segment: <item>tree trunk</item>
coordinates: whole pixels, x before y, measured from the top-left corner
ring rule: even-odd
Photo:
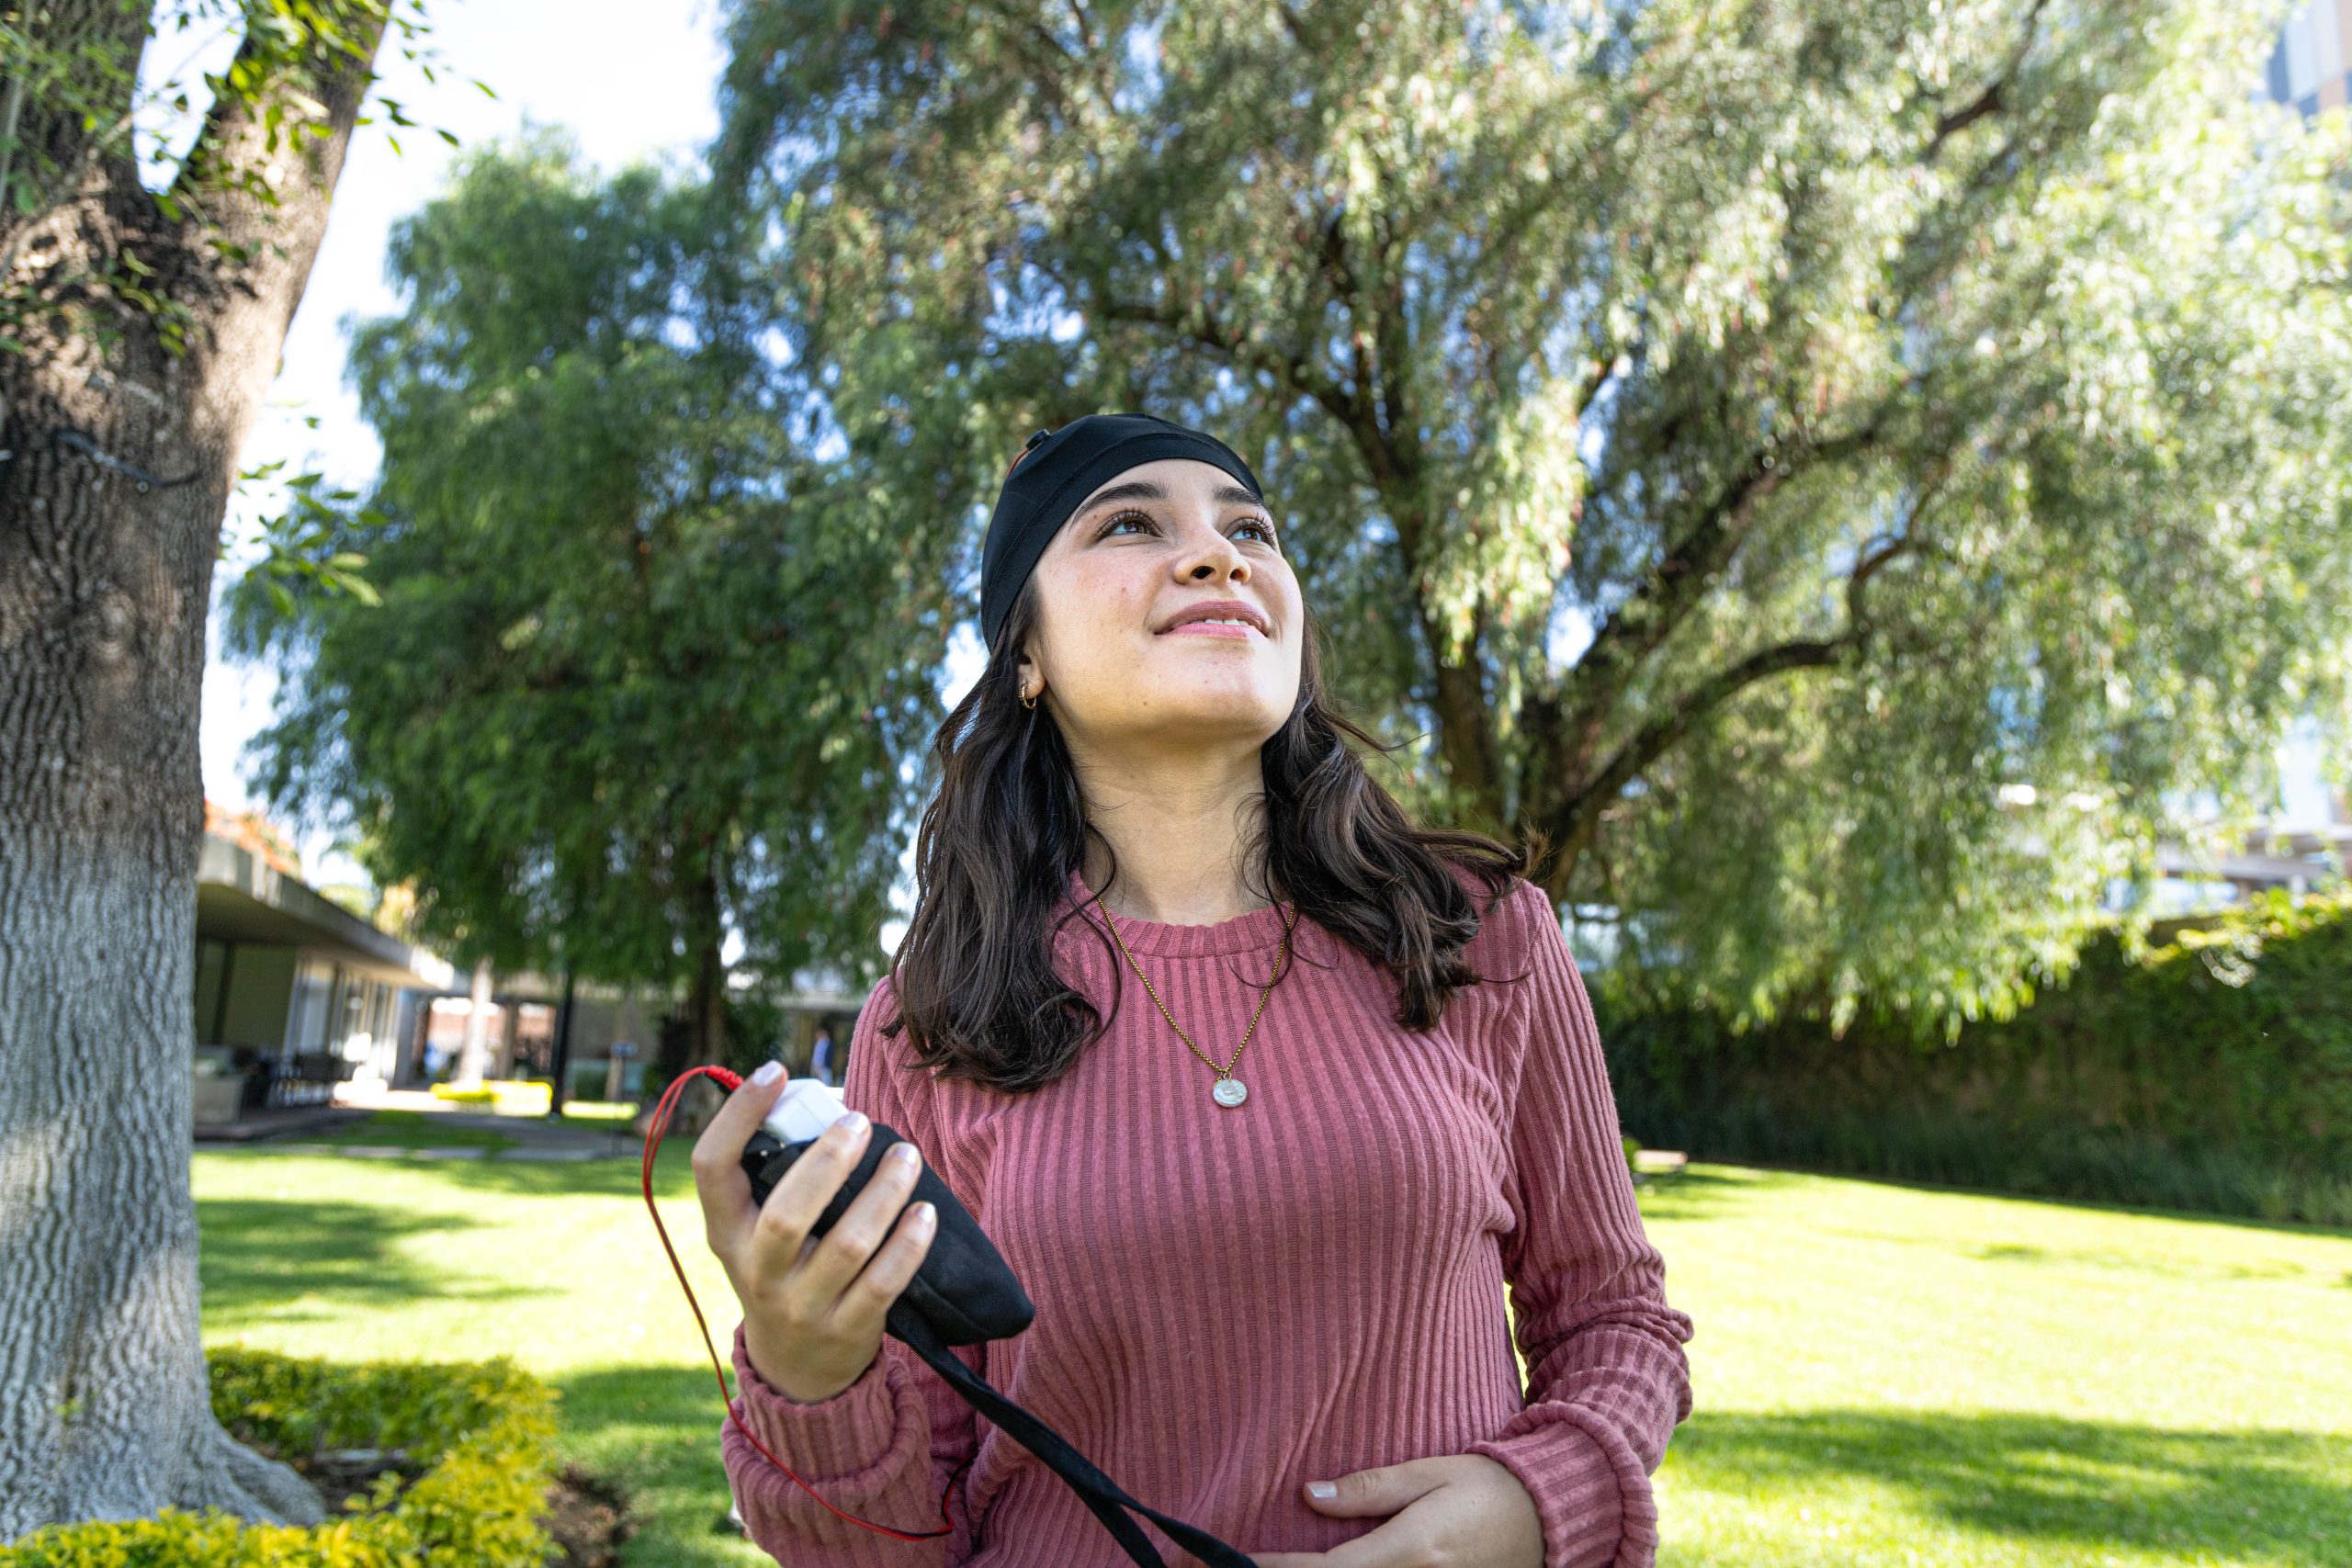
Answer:
[[[722,956],[724,930],[716,870],[707,863],[703,872],[687,886],[684,922],[696,964],[682,1009],[664,1024],[650,1082],[652,1086],[631,1125],[641,1137],[649,1132],[652,1108],[662,1088],[693,1066],[723,1063],[727,1054],[726,1011],[727,968]],[[673,1112],[671,1130],[682,1134],[698,1133],[723,1100],[723,1094],[706,1078],[684,1090]]]
[[[720,954],[722,942],[716,930],[717,910],[714,889],[711,905],[712,931],[700,945],[695,976],[688,993],[683,1036],[689,1060],[679,1069],[724,1063],[728,1053],[724,1003],[728,974]],[[699,1133],[724,1100],[724,1095],[710,1079],[699,1079],[681,1096],[674,1123],[680,1132]]]
[[[195,1034],[196,862],[203,828],[203,779],[196,744],[206,608],[228,479],[225,463],[150,426],[140,408],[71,408],[86,392],[38,375],[9,388],[17,414],[99,432],[99,445],[174,473],[205,463],[204,483],[142,496],[72,449],[25,438],[0,478],[0,1542],[50,1521],[143,1518],[165,1505],[224,1506],[248,1517],[317,1521],[320,1499],[298,1475],[239,1449],[212,1419],[198,1333],[196,1208],[188,1191],[189,1075]],[[176,370],[151,371],[173,402]]]
[[[561,1118],[567,1097],[575,993],[575,976],[567,963],[564,976],[564,985],[553,1046],[550,1077],[550,1101],[548,1114],[556,1120]]]
[[[236,1445],[212,1418],[198,1333],[198,1234],[188,1179],[196,859],[188,812],[158,813],[148,831],[65,840],[38,822],[13,787],[0,815],[0,1214],[7,1215],[0,1281],[0,1542],[48,1522],[147,1517],[165,1505],[225,1507],[249,1517],[314,1523],[323,1516],[318,1496],[298,1475]],[[125,805],[196,769],[193,735],[143,778],[118,783]],[[8,754],[26,738],[22,660],[10,657]],[[54,739],[29,756],[60,755]]]
[[[248,1518],[318,1522],[322,1502],[300,1476],[237,1445],[211,1416],[199,1332],[197,1222],[189,1186],[196,873],[202,827],[198,710],[212,571],[238,456],[308,277],[380,29],[353,22],[361,55],[300,84],[327,108],[326,136],[293,138],[318,160],[305,169],[281,130],[277,152],[263,150],[264,103],[223,101],[209,113],[203,143],[214,166],[262,167],[277,206],[234,187],[203,197],[204,231],[165,224],[125,159],[93,158],[84,185],[36,226],[0,215],[0,291],[49,307],[23,316],[16,353],[0,354],[0,1544],[47,1523],[147,1517],[164,1506],[223,1507]],[[153,292],[187,310],[187,354],[165,353],[152,318],[89,276],[127,254],[139,257]],[[226,276],[213,239],[258,247]],[[89,321],[120,335],[99,349]]]

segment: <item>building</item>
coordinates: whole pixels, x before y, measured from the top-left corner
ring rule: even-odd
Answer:
[[[2267,89],[2275,100],[2295,106],[2306,116],[2346,106],[2352,96],[2347,91],[2346,44],[2352,38],[2352,0],[2315,0],[2290,10],[2268,64]]]
[[[656,988],[616,986],[582,980],[573,986],[566,1091],[567,1099],[623,1100],[634,1098],[672,1000]],[[552,1079],[562,1018],[563,986],[560,978],[523,972],[488,975],[482,1022],[485,1079]],[[453,1076],[477,1005],[469,988],[451,993],[427,997],[415,1038],[408,1042],[390,1081],[397,1088],[415,1088]]]
[[[658,987],[614,986],[579,980],[572,988],[573,1015],[566,1058],[566,1098],[626,1101],[636,1098],[660,1037],[661,1023],[679,999]],[[492,1078],[552,1078],[565,990],[560,977],[526,972],[493,976],[485,1005],[485,1077]],[[832,1080],[840,1083],[844,1048],[865,994],[829,974],[796,976],[794,987],[779,999],[787,1022],[772,1050],[795,1076],[808,1073],[815,1032],[821,1022],[832,1032]],[[424,998],[425,1010],[414,1040],[406,1042],[389,1079],[394,1087],[415,1087],[448,1075],[461,1049],[475,1004],[470,994],[454,991]],[[740,995],[758,985],[758,976],[739,968],[729,973],[729,991]]]
[[[231,813],[209,799],[198,871],[194,1022],[198,1121],[225,1122],[243,1111],[324,1101],[337,1081],[363,1073],[385,1076],[414,1019],[417,998],[447,988],[455,975],[441,957],[391,936],[305,884],[288,841],[256,815]]]
[[[390,934],[305,883],[291,842],[257,813],[233,813],[208,799],[198,883],[195,1041],[198,1121],[215,1125],[249,1111],[326,1101],[337,1082],[356,1079],[412,1089],[448,1078],[455,1068],[474,1011],[474,974]],[[566,1098],[634,1100],[676,998],[659,987],[626,987],[582,980],[573,987]],[[547,1080],[554,1073],[564,996],[560,976],[484,974],[484,1077]],[[773,1049],[793,1073],[807,1073],[815,1032],[821,1022],[833,1033],[833,1081],[865,992],[825,973],[798,976],[782,1003],[786,1025]],[[739,994],[759,983],[757,976],[737,969],[729,985]]]

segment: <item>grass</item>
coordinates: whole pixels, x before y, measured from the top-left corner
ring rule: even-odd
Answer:
[[[2252,1563],[2337,1568],[2352,1533],[2352,1233],[1711,1165],[1697,1165],[1644,1198],[1645,1226],[1668,1258],[1669,1297],[1693,1316],[1694,1418],[1678,1431],[1657,1483],[1666,1547],[1660,1558],[1681,1568],[1813,1564],[2081,1565],[2089,1568]]]
[[[375,1111],[364,1117],[302,1138],[300,1142],[339,1145],[368,1145],[404,1148],[479,1147],[494,1152],[514,1146],[517,1139],[486,1128],[450,1125],[446,1116],[410,1111]]]
[[[1697,1324],[1690,1347],[1695,1404],[1657,1477],[1667,1568],[2203,1568],[2220,1563],[2342,1568],[2352,1517],[2352,1234],[1697,1163],[1640,1189],[1648,1233],[1667,1257],[1669,1299]],[[273,1154],[263,1145],[197,1154],[206,1338],[341,1358],[515,1356],[563,1391],[562,1453],[626,1485],[645,1525],[628,1551],[632,1568],[766,1563],[764,1553],[713,1529],[729,1501],[717,1441],[722,1409],[692,1322],[644,1213],[633,1160],[570,1165],[388,1163]],[[732,1328],[732,1296],[701,1237],[683,1144],[666,1149],[657,1181],[664,1220],[718,1334]]]

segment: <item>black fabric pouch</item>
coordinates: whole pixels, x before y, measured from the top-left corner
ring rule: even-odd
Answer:
[[[907,1203],[928,1201],[935,1207],[938,1226],[922,1265],[888,1311],[888,1328],[903,1339],[905,1319],[918,1315],[942,1344],[956,1346],[1011,1337],[1027,1328],[1035,1317],[1035,1306],[1007,1263],[970,1213],[925,1159]],[[817,1140],[784,1144],[762,1130],[747,1143],[742,1161],[757,1203],[763,1203],[795,1159]],[[879,1169],[879,1161],[902,1135],[877,1122],[858,1165],[814,1224],[814,1235],[827,1234]]]
[[[1133,1508],[1211,1568],[1255,1568],[1250,1558],[1213,1536],[1136,1501],[1035,1416],[1001,1396],[947,1348],[1011,1337],[1027,1328],[1035,1317],[1035,1305],[993,1243],[926,1158],[906,1202],[929,1201],[936,1209],[936,1230],[924,1261],[886,1314],[886,1332],[906,1343],[978,1411],[1021,1442],[1070,1485],[1136,1562],[1147,1568],[1167,1568],[1149,1539],[1124,1510]],[[783,1143],[763,1129],[747,1141],[741,1161],[757,1202],[763,1203],[794,1161],[818,1140]],[[826,1234],[879,1170],[879,1160],[903,1135],[876,1121],[860,1161],[815,1222],[812,1234]]]

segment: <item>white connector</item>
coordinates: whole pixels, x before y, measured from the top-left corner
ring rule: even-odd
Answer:
[[[814,1077],[792,1077],[763,1122],[763,1129],[782,1143],[801,1142],[817,1137],[834,1121],[846,1114],[848,1110],[838,1091]]]

